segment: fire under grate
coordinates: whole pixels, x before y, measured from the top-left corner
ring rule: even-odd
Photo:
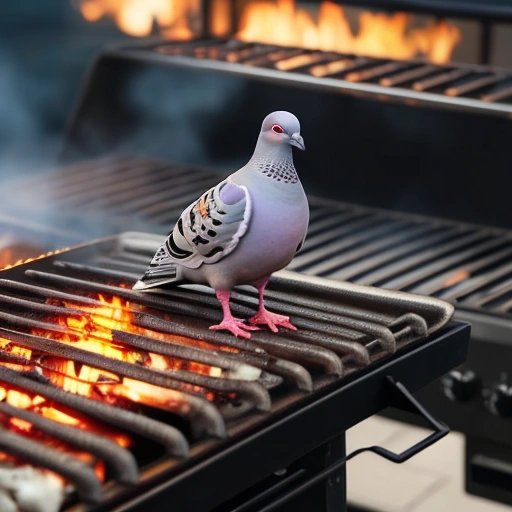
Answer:
[[[351,382],[354,378],[412,348],[448,323],[454,308],[440,300],[281,272],[270,281],[267,306],[291,316],[299,332],[282,331],[277,335],[263,330],[254,333],[249,341],[206,328],[220,317],[220,309],[211,291],[198,287],[182,287],[157,295],[134,292],[130,288],[161,241],[161,237],[139,234],[126,234],[3,271],[0,281],[0,339],[4,347],[0,355],[0,386],[8,400],[0,404],[0,417],[5,425],[0,431],[1,451],[37,466],[51,469],[73,484],[76,493],[69,498],[70,506],[75,498],[94,504],[104,499],[105,488],[91,464],[26,438],[23,431],[4,428],[10,418],[28,424],[49,438],[89,454],[89,459],[104,461],[108,481],[134,485],[139,479],[139,468],[160,460],[165,452],[177,470],[189,459],[203,455],[216,444],[210,441],[239,436],[318,396],[325,390]],[[252,314],[257,303],[256,292],[243,288],[233,295],[233,310],[242,317]],[[90,422],[87,430],[40,414],[43,407],[50,407]],[[13,404],[6,389],[38,398],[29,407]],[[132,450],[101,434],[110,429],[131,437]],[[118,315],[129,318],[129,326],[102,322]],[[87,341],[102,345],[106,350],[92,351]],[[74,374],[65,373],[62,364],[72,365]],[[163,395],[164,401],[156,400],[154,390]],[[108,497],[115,493],[109,486]],[[118,353],[129,354],[124,360]]]
[[[153,53],[162,58],[184,64],[187,59],[200,60],[215,68],[221,66],[223,70],[251,72],[251,68],[256,68],[261,73],[270,72],[272,76],[284,78],[290,73],[296,79],[312,80],[316,83],[343,89],[349,92],[355,87],[359,91],[405,98],[411,100],[453,104],[508,115],[512,110],[512,74],[507,70],[478,65],[428,63],[423,60],[400,60],[382,59],[350,54],[238,41],[210,39],[184,43],[168,42],[131,49],[135,55],[142,54],[147,57]]]

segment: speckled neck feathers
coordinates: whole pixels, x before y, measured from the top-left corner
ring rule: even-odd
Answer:
[[[282,146],[273,146],[268,144],[260,138],[257,144],[253,155],[247,165],[254,171],[259,171],[263,176],[278,182],[289,183],[298,183],[299,179],[293,163],[292,151],[290,145]]]

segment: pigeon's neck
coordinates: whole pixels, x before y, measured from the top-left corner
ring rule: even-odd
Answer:
[[[256,171],[264,177],[278,182],[289,183],[297,183],[299,180],[293,162],[292,149],[289,144],[283,144],[277,145],[269,143],[260,137],[258,141],[253,155],[245,168],[250,168],[252,172]]]

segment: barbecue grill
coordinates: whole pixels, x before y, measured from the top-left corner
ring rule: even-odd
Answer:
[[[1,192],[5,208],[22,228],[37,220],[60,235],[58,247],[130,229],[163,234],[198,193],[247,161],[263,112],[286,108],[301,118],[308,152],[296,156],[296,167],[311,197],[311,222],[306,245],[288,269],[302,275],[281,274],[269,289],[269,304],[290,313],[301,330],[291,337],[255,335],[255,344],[273,355],[267,360],[250,345],[231,339],[247,356],[242,363],[261,371],[257,380],[234,390],[229,379],[208,398],[192,393],[192,402],[206,404],[218,422],[195,432],[190,418],[171,413],[170,424],[183,434],[190,448],[184,459],[137,458],[140,480],[123,488],[111,481],[133,480],[133,475],[116,475],[115,467],[106,486],[91,479],[95,492],[80,491],[99,500],[98,511],[115,507],[121,510],[158,509],[164,496],[171,496],[178,509],[270,510],[302,490],[308,492],[288,505],[294,510],[312,510],[312,505],[339,510],[343,497],[344,429],[392,402],[397,391],[387,375],[415,390],[462,361],[465,326],[456,322],[430,335],[430,313],[409,308],[383,312],[379,302],[343,303],[342,326],[337,320],[340,303],[324,290],[332,288],[355,299],[358,289],[340,280],[387,289],[381,296],[392,303],[397,289],[452,301],[457,321],[472,321],[473,341],[468,365],[420,393],[421,400],[467,435],[467,489],[507,501],[507,488],[496,490],[497,458],[505,458],[511,432],[506,418],[512,411],[508,382],[500,376],[508,357],[511,309],[509,192],[503,181],[509,170],[511,71],[487,66],[437,65],[208,38],[183,44],[158,40],[109,49],[94,62],[71,121],[60,170],[11,184]],[[25,347],[62,335],[48,317],[62,315],[67,300],[73,305],[71,316],[96,305],[98,294],[120,297],[144,310],[135,315],[138,327],[172,336],[190,336],[214,345],[221,342],[196,317],[215,321],[218,310],[213,297],[197,290],[183,290],[167,297],[138,296],[124,287],[139,277],[161,238],[132,234],[9,270],[0,284],[0,317],[6,333]],[[116,332],[116,342],[150,352],[158,347],[146,335]],[[112,372],[111,363],[95,355],[67,351],[65,357]],[[227,377],[241,362],[227,351],[216,371]],[[245,290],[235,300],[240,315],[254,307],[254,296]],[[173,354],[181,362],[197,356],[208,367],[212,356],[192,349]],[[310,296],[320,300],[321,320],[303,315]],[[182,392],[198,377],[185,373],[171,383]],[[158,421],[162,412],[144,405],[146,419]],[[171,327],[162,316],[162,307],[180,320]],[[54,358],[59,345],[45,341],[43,346]],[[333,418],[333,423],[316,425],[322,414]],[[67,507],[83,508],[75,494]],[[186,316],[192,306],[197,313],[193,322]],[[225,428],[228,438],[214,440]],[[396,335],[402,328],[409,334],[403,339]],[[147,371],[140,371],[137,378],[149,378]],[[255,461],[248,475],[246,460]],[[304,350],[313,343],[315,353]],[[237,407],[229,402],[236,395]]]
[[[255,332],[250,342],[207,330],[208,322],[219,315],[213,294],[200,287],[179,288],[158,296],[138,293],[129,289],[161,241],[161,237],[132,233],[89,244],[4,271],[0,283],[0,334],[3,344],[0,386],[39,398],[29,410],[8,402],[0,404],[1,418],[22,420],[44,434],[42,445],[26,439],[23,432],[1,430],[0,443],[4,452],[58,473],[72,483],[75,492],[68,495],[66,510],[101,510],[167,510],[169,501],[179,510],[263,510],[273,510],[285,503],[297,510],[340,510],[344,502],[344,430],[389,404],[407,402],[422,412],[434,430],[433,435],[399,455],[376,446],[369,449],[399,463],[446,434],[448,429],[429,416],[403,385],[416,389],[463,361],[469,328],[460,322],[447,325],[454,308],[439,300],[281,272],[270,281],[267,304],[290,315],[300,331],[277,334]],[[69,320],[105,314],[104,309],[129,311],[131,328],[111,328],[110,344],[137,355],[136,364],[125,362],[107,352],[97,353],[77,342],[83,341],[84,330]],[[109,484],[103,485],[91,467],[45,445],[50,438],[71,445],[105,462]],[[139,395],[110,391],[137,381],[159,388],[166,401],[142,399]],[[87,420],[87,432],[39,414],[49,406]],[[247,314],[258,302],[253,292],[244,289],[233,296],[236,313]],[[76,372],[71,390],[62,384],[59,362],[72,361]],[[121,447],[100,435],[110,428],[132,439],[131,450]],[[148,353],[164,357],[170,364],[166,371],[146,363]],[[95,393],[83,396],[82,385],[93,386]],[[96,380],[91,379],[91,368],[99,372]],[[99,334],[89,327],[92,339]],[[114,296],[122,303],[108,302]]]

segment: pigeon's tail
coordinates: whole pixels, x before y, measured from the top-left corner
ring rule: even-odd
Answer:
[[[132,288],[133,290],[142,291],[151,291],[152,289],[175,285],[179,284],[182,280],[178,277],[178,268],[174,265],[159,265],[157,266],[150,266],[143,276],[136,282]]]

